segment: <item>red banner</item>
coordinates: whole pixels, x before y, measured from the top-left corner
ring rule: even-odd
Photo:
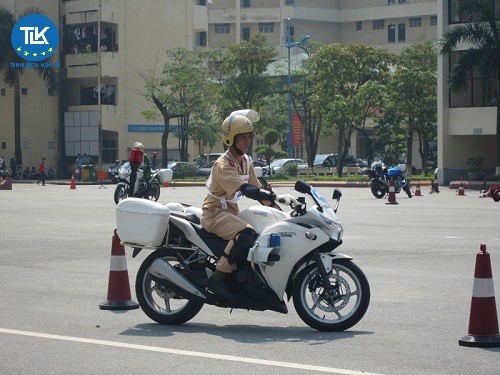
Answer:
[[[295,146],[298,145],[303,145],[303,130],[301,122],[299,116],[296,114],[292,114],[291,119],[291,125],[292,129],[291,130],[292,134],[291,139],[291,144]]]

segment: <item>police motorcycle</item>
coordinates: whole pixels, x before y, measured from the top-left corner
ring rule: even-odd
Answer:
[[[151,170],[151,173],[147,181],[144,177],[144,166],[142,165],[137,171],[137,177],[134,189],[134,197],[148,199],[154,201],[158,201],[160,194],[160,188],[164,182],[168,182],[172,180],[173,171],[169,169],[163,169]],[[117,174],[118,182],[114,194],[114,200],[116,204],[128,197],[131,169],[130,162],[125,162],[118,170],[118,176]]]
[[[401,163],[394,167],[386,167],[381,161],[377,161],[371,164],[371,170],[368,172],[370,180],[370,188],[373,195],[378,199],[385,197],[389,190],[390,180],[394,179],[395,192],[398,193],[402,190],[405,191],[408,197],[412,199],[412,193],[409,181],[406,176],[406,163]]]
[[[133,248],[133,258],[143,249],[154,250],[144,260],[138,270],[135,286],[136,295],[141,308],[148,317],[161,324],[172,325],[182,324],[195,317],[205,304],[226,308],[234,308],[259,311],[269,310],[285,314],[289,311],[286,302],[292,299],[294,307],[301,319],[311,328],[321,331],[343,331],[349,329],[361,320],[368,308],[370,300],[370,287],[365,275],[349,256],[336,250],[342,243],[343,228],[336,214],[342,193],[336,188],[332,199],[336,201],[333,208],[317,190],[304,181],[298,181],[295,185],[295,190],[304,196],[285,198],[251,185],[242,186],[241,193],[250,198],[258,200],[269,200],[288,205],[292,210],[288,212],[266,206],[257,205],[241,211],[239,215],[254,228],[258,235],[253,246],[236,261],[237,269],[231,275],[231,298],[218,296],[207,288],[207,281],[215,270],[215,264],[227,245],[227,241],[204,230],[200,224],[201,208],[174,202],[163,205],[159,203],[133,198],[124,199],[116,207],[117,231],[122,243]]]

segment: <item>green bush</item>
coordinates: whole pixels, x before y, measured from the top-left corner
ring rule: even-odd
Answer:
[[[296,163],[291,163],[285,166],[285,173],[291,176],[297,176],[298,172],[298,167]]]

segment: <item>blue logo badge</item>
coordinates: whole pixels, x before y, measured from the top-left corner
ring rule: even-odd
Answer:
[[[53,55],[58,47],[59,39],[59,34],[56,25],[46,16],[38,14],[31,14],[21,18],[14,26],[11,37],[11,42],[14,49],[19,56],[28,61],[41,61],[47,59]]]

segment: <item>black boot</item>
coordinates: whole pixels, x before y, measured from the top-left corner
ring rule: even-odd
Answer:
[[[218,296],[226,300],[231,300],[237,297],[232,293],[229,290],[226,283],[229,275],[218,271],[217,271],[208,279],[207,288]]]

